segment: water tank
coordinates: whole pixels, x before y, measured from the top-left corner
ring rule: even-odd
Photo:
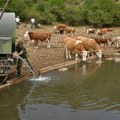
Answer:
[[[0,57],[5,57],[11,54],[12,54],[13,50],[14,52],[15,46],[16,32],[16,26],[15,17],[15,13],[11,12],[5,12],[2,17],[0,21]],[[1,11],[0,13],[1,15]]]

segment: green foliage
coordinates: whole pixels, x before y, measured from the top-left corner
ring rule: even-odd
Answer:
[[[62,17],[62,13],[63,13],[65,7],[64,0],[49,0],[48,4],[48,8],[51,14],[52,13],[55,17],[56,15],[56,20],[59,21],[63,21]]]
[[[36,10],[39,11],[44,12],[46,8],[46,6],[45,2],[41,1],[43,2],[39,2],[36,6]]]
[[[55,17],[53,14],[49,13],[46,11],[42,14],[41,18],[39,18],[38,22],[42,23],[43,24],[52,24],[53,20],[54,22],[56,18]]]
[[[35,3],[34,2],[33,0],[24,0],[24,3],[28,6],[30,7],[31,6]]]
[[[86,0],[84,5],[82,14],[85,15],[84,18],[87,22],[88,24],[92,24],[92,25],[101,27],[106,26],[111,26],[109,25],[113,24],[114,20],[114,15],[116,14],[116,10],[117,4],[112,0],[98,0],[100,1],[96,0]]]
[[[29,22],[30,20],[30,18],[34,16],[37,21],[42,23],[45,24],[53,24],[51,23],[57,21],[66,23],[70,25],[74,25],[87,24],[99,27],[108,26],[113,26],[111,25],[119,26],[120,24],[120,4],[114,0],[11,0],[7,8],[7,11],[12,11],[16,13],[16,15],[19,15],[21,19],[21,21],[26,22],[24,21]],[[0,0],[0,7],[4,7],[5,2],[2,1],[4,0]]]
[[[29,7],[25,9],[23,14],[24,18],[24,20],[28,21],[29,23],[30,21],[30,20],[33,16],[36,20],[39,19],[41,17],[41,13],[40,15],[39,11],[37,11],[35,6],[31,7],[33,6]]]
[[[118,5],[114,8],[112,15],[113,15],[113,25],[118,26],[120,26],[120,4],[116,4]]]
[[[49,5],[52,6],[61,6],[59,7],[64,6],[64,4],[65,0],[49,0]]]
[[[22,18],[23,17],[22,14],[23,14],[25,9],[27,6],[24,1],[25,0],[16,0],[14,1],[10,1],[9,5],[8,6],[8,11],[11,11],[16,13],[16,17],[18,15]]]
[[[63,19],[67,24],[72,25],[76,25],[80,24],[80,8],[76,7],[73,7],[69,6],[70,7],[66,7],[63,14]]]
[[[0,9],[1,7],[2,9],[4,4],[2,0],[0,2]]]
[[[52,13],[55,17],[56,15],[56,20],[58,21],[62,21],[62,17],[63,9],[62,9],[58,6],[53,6],[49,8],[50,13]]]

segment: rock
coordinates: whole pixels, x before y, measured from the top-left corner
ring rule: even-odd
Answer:
[[[110,61],[114,59],[111,57],[109,58],[104,59],[106,60],[110,60]]]
[[[117,62],[120,62],[120,57],[119,59],[118,57],[114,59],[116,63]]]
[[[68,68],[62,67],[64,68],[58,68],[60,69],[58,70],[63,72],[68,70]]]

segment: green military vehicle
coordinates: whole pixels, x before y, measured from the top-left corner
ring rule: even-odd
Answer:
[[[2,84],[7,78],[11,71],[11,69],[12,63],[11,65],[12,59],[12,53],[14,52],[15,48],[16,31],[15,13],[11,12],[10,12],[4,12],[4,13],[1,19],[0,20],[0,84]],[[1,11],[0,14],[2,14]]]

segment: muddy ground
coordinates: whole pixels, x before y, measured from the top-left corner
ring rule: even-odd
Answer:
[[[30,57],[29,58],[35,71],[36,71],[42,68],[53,65],[60,63],[63,63],[65,61],[69,61],[64,59],[64,50],[63,39],[67,36],[63,34],[58,35],[56,34],[52,34],[51,41],[51,47],[49,50],[46,46],[46,43],[43,43],[39,42],[39,47],[37,50],[33,45],[29,44],[32,42],[30,40],[26,40],[25,43],[26,47]],[[22,25],[18,28],[20,29],[17,29],[16,33],[17,37],[17,41],[21,39],[22,40],[23,40],[23,36],[24,34],[27,30],[32,31],[44,31],[53,32],[53,26],[44,26],[44,27],[40,29],[41,28],[37,29],[33,29],[25,27]],[[110,48],[105,47],[101,47],[103,51],[103,54],[111,54],[116,52],[116,49],[113,47],[108,47]],[[88,35],[84,32],[83,27],[75,27],[76,31],[76,35],[79,35],[86,36]],[[115,28],[115,31],[114,36],[118,36],[120,33],[120,28]]]

